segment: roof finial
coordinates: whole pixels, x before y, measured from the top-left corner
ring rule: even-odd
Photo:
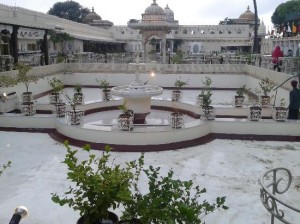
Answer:
[[[156,0],[153,0],[153,4],[156,5],[156,3],[157,5]]]
[[[250,6],[248,4],[247,11],[250,11]]]
[[[92,7],[92,12],[94,12],[94,7]]]

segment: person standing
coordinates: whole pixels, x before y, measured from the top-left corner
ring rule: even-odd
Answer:
[[[276,46],[276,47],[272,54],[272,62],[274,66],[274,70],[275,72],[276,68],[279,73],[281,70],[280,66],[282,62],[283,61],[280,61],[279,57],[283,57],[283,53],[280,48],[280,46]]]
[[[288,109],[289,109],[288,115],[288,119],[297,120],[299,115],[300,99],[300,89],[297,88],[298,81],[294,80],[290,82],[293,88],[290,92],[289,95],[289,101],[290,101]]]

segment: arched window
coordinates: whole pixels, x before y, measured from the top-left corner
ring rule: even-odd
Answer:
[[[198,53],[199,49],[199,47],[196,43],[193,47],[193,53]]]
[[[187,29],[184,29],[182,33],[185,34],[187,34]]]

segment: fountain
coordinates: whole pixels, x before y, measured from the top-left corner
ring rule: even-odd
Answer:
[[[139,63],[139,52],[137,52],[136,63],[129,63],[136,66],[135,73],[135,80],[131,84],[113,87],[111,91],[112,94],[118,96],[123,97],[126,104],[126,107],[134,112],[134,124],[144,124],[146,117],[150,112],[151,108],[151,97],[161,95],[163,92],[163,88],[158,86],[149,85],[141,80],[140,78],[139,65],[143,63]]]

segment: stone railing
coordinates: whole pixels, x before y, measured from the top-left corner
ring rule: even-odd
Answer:
[[[260,178],[259,182],[261,186],[260,195],[261,201],[263,205],[271,214],[271,224],[274,224],[275,218],[281,221],[281,222],[289,224],[298,222],[299,220],[290,221],[291,216],[289,220],[285,213],[290,214],[292,212],[296,213],[300,213],[300,209],[296,208],[289,204],[285,201],[278,197],[279,195],[284,193],[288,190],[290,186],[292,181],[292,177],[291,173],[288,169],[284,168],[276,168],[268,171]]]
[[[194,64],[190,65],[184,64],[157,64],[153,63],[148,64],[142,63],[138,65],[138,70],[140,73],[151,72],[163,73],[190,74],[204,74],[208,73],[215,74],[219,73],[220,74],[227,74],[231,73],[238,74],[246,72],[245,65],[241,64]],[[65,70],[71,72],[100,72],[123,73],[135,73],[137,70],[137,65],[133,63],[134,64],[130,64],[101,63],[66,63],[65,66]]]

